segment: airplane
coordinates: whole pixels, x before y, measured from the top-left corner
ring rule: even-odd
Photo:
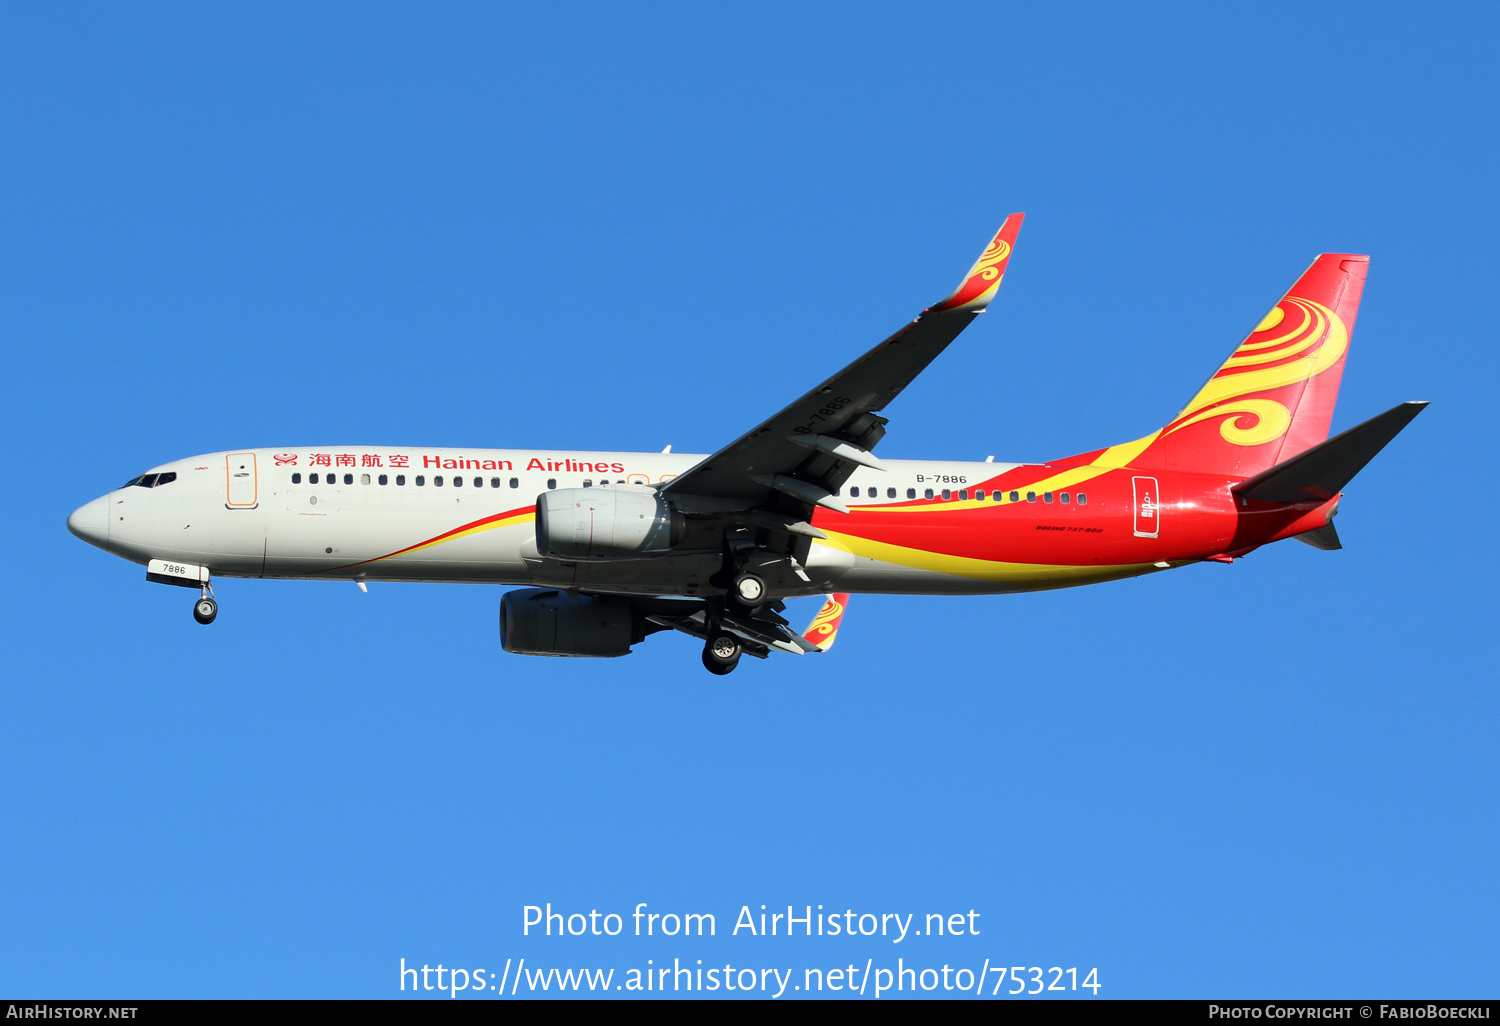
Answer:
[[[785,408],[713,454],[598,452],[350,445],[254,448],[196,456],[157,466],[74,511],[66,523],[75,536],[147,569],[147,581],[198,589],[194,618],[205,625],[217,617],[213,577],[370,582],[467,582],[521,586],[500,598],[500,635],[506,652],[542,656],[617,657],[658,631],[677,630],[703,641],[703,665],[714,674],[729,674],[742,657],[827,652],[853,593],[968,595],[1038,591],[1129,578],[1206,561],[1230,563],[1266,544],[1292,537],[1324,550],[1341,548],[1333,523],[1346,483],[1428,404],[1405,402],[1332,438],[1327,436],[1370,258],[1342,253],[1321,254],[1175,417],[1145,437],[1040,464],[882,459],[873,453],[887,431],[886,407],[992,302],[1003,280],[1024,214],[1007,218],[954,292]],[[799,634],[782,615],[786,598],[827,596],[810,626]]]

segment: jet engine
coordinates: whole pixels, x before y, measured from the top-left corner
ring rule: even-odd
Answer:
[[[537,496],[535,524],[537,549],[541,556],[570,561],[604,560],[664,554],[682,537],[686,520],[656,492],[613,487],[550,490]]]
[[[631,645],[644,639],[644,624],[629,599],[613,596],[575,596],[553,589],[521,589],[508,592],[502,597],[500,608],[500,629],[502,646],[506,652],[527,655],[588,657],[614,657],[629,654]]]

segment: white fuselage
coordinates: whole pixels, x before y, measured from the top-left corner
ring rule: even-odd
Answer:
[[[573,564],[543,560],[536,549],[534,510],[537,496],[552,488],[657,486],[705,459],[694,454],[334,446],[221,452],[162,464],[149,473],[177,475],[170,483],[154,487],[130,486],[111,492],[74,513],[69,526],[89,542],[131,561],[170,560],[207,567],[214,576],[329,580],[466,582],[589,589],[640,595],[694,595],[713,590],[706,580],[721,566],[720,552]],[[814,543],[804,568],[807,580],[787,579],[774,588],[780,595],[817,594],[832,590],[934,593],[1009,591],[1014,588],[868,559],[834,546]],[[860,468],[842,490],[850,507],[890,502],[932,488],[986,480],[1015,464],[885,460],[885,471]]]

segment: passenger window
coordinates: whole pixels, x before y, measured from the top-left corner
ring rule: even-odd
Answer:
[[[369,485],[371,482],[371,476],[368,474],[361,474],[361,485]]]
[[[1053,493],[1049,492],[1045,492],[1043,495],[1043,501],[1050,504],[1054,501],[1054,497]]]
[[[1019,492],[1014,490],[1009,493],[1009,501],[1013,503],[1020,501],[1020,496]]]
[[[291,482],[294,484],[301,484],[301,473],[293,473],[291,477]]]
[[[587,488],[591,488],[593,483],[591,479],[585,479],[582,483],[582,487]]]
[[[174,482],[177,476],[175,472],[167,472],[159,475],[155,486],[158,487]]]
[[[556,479],[547,479],[547,488],[550,490],[556,489],[557,485]]]
[[[405,475],[396,475],[396,482],[397,486],[404,486],[406,482]]]
[[[916,490],[913,488],[908,488],[906,492],[906,496],[908,499],[912,499],[916,498]]]
[[[969,497],[969,493],[967,489],[960,490],[959,496],[961,500],[967,500]]]
[[[309,476],[309,484],[319,484],[319,475],[316,473],[311,473]]]
[[[513,477],[509,481],[509,487],[512,489],[516,489],[519,487],[519,483],[518,479]]]
[[[501,482],[498,477],[490,478],[490,487],[494,489],[499,489],[501,486]]]
[[[930,489],[925,489],[924,495],[926,499],[934,499],[934,494],[933,490],[929,488]]]
[[[455,475],[453,482],[453,487],[462,487],[464,483],[462,476]],[[437,484],[441,484],[441,478],[435,479]]]
[[[1059,499],[1061,503],[1068,504],[1071,502],[1070,493],[1066,492],[1059,493]]]
[[[887,489],[887,497],[893,499],[897,497],[897,490],[893,487]]]
[[[415,477],[414,482],[416,486],[420,487],[425,485],[425,479],[424,475],[419,475]]]
[[[1085,493],[1077,493],[1077,503],[1081,505],[1087,503],[1087,497]]]
[[[986,492],[983,490],[977,490],[975,493],[975,497],[976,501],[984,501],[986,497]]]
[[[859,497],[860,493],[860,489],[857,487],[851,487],[850,492],[850,497]]]
[[[1026,501],[1030,503],[1035,503],[1037,500],[1037,494],[1033,491],[1028,491],[1026,494]]]
[[[388,485],[389,480],[387,475],[383,474],[380,474],[377,479],[379,485],[384,486]]]
[[[950,490],[944,489],[941,493],[942,498],[945,502],[952,498],[952,494]]]
[[[353,475],[348,473],[344,474],[344,484],[349,485],[353,485]]]
[[[433,481],[433,487],[442,487],[444,483],[444,479],[443,476],[434,476]]]

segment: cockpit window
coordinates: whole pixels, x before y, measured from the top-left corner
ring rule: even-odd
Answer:
[[[176,472],[165,472],[167,473],[141,475],[125,483],[122,488],[135,486],[150,488],[171,483],[176,480]]]

